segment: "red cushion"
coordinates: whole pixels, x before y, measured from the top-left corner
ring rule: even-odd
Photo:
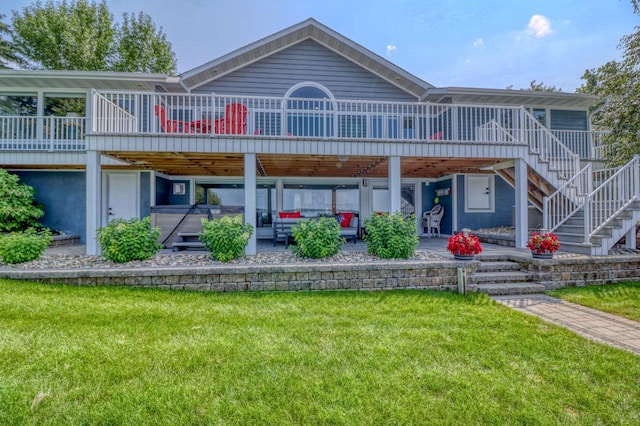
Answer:
[[[342,213],[336,213],[339,218],[339,222],[341,227],[349,227],[353,213],[351,212],[346,212]]]
[[[279,212],[279,217],[282,218],[301,218],[301,212],[299,211],[295,211],[297,212]]]

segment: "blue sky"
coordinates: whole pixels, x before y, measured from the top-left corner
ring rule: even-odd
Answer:
[[[533,79],[572,92],[583,83],[580,77],[585,69],[597,67],[612,59],[619,59],[618,43],[623,35],[632,33],[640,18],[633,14],[629,0],[385,0],[223,0],[111,0],[106,3],[116,19],[120,20],[122,13],[144,11],[164,30],[177,56],[179,72],[184,72],[210,60],[311,17],[430,83],[440,87],[448,86],[525,89]],[[20,10],[33,1],[1,1],[0,10],[8,23],[13,10]]]

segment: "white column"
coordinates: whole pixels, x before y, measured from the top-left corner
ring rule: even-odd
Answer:
[[[401,210],[401,178],[400,157],[394,156],[388,158],[389,165],[388,166],[388,175],[389,197],[389,212],[392,214]]]
[[[96,234],[98,229],[101,225],[102,211],[102,184],[101,173],[100,152],[89,149],[86,153],[86,176],[85,180],[86,184],[86,254],[91,255],[100,255],[100,247],[96,239]]]
[[[515,162],[515,244],[516,248],[526,248],[526,245],[528,233],[528,204],[527,181],[527,164],[521,159],[516,159]]]
[[[248,242],[245,252],[249,255],[255,255],[257,251],[256,244],[256,236],[257,232],[256,225],[256,199],[257,195],[256,184],[256,153],[246,153],[244,156],[244,218],[245,224],[249,224],[253,226],[254,231]]]

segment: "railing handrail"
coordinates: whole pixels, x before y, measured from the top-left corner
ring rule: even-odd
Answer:
[[[589,223],[585,223],[585,234],[591,237],[617,217],[620,212],[640,196],[640,156],[636,156],[590,193],[586,196],[590,204],[590,218]],[[598,203],[599,195],[605,192],[605,203]]]
[[[581,208],[585,205],[585,195],[589,193],[588,188],[582,188],[585,177],[589,177],[588,183],[592,174],[592,166],[589,162],[587,165],[550,195],[543,198],[543,228],[549,232],[553,232]],[[577,188],[576,194],[571,194],[571,188]]]
[[[545,146],[539,146],[537,152],[541,159],[548,161],[550,169],[554,170],[560,173],[564,173],[565,179],[568,179],[578,173],[580,161],[578,155],[574,153],[547,128],[540,123],[525,107],[520,108],[527,123],[522,123],[523,129],[533,128],[537,135],[541,135]],[[528,136],[528,141],[531,150],[536,151],[536,147],[533,146],[534,141],[530,134]],[[557,156],[551,156],[552,153],[557,153]]]

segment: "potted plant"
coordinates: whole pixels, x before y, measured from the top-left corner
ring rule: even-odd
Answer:
[[[455,259],[460,260],[472,260],[475,254],[478,254],[482,252],[482,248],[478,237],[471,234],[469,229],[466,228],[457,234],[450,237],[449,236],[447,249],[453,254]]]
[[[527,247],[531,250],[533,258],[548,259],[553,258],[553,254],[560,248],[560,243],[557,236],[552,233],[545,233],[533,232],[527,243]]]

